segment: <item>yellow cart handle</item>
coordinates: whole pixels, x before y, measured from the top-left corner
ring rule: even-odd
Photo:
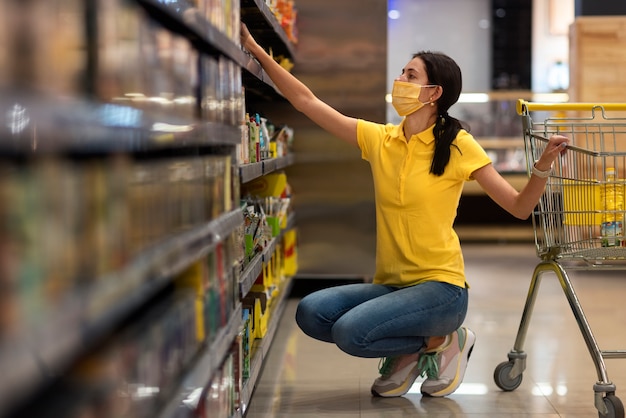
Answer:
[[[607,111],[626,111],[626,103],[533,103],[520,99],[517,101],[516,108],[517,112],[520,116],[530,111],[590,111],[596,108],[601,108]]]

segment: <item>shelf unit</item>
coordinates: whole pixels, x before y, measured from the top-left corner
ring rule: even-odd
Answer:
[[[0,384],[0,418],[15,418],[30,409],[32,403],[45,401],[56,388],[60,378],[85,356],[89,355],[113,334],[132,323],[135,316],[171,289],[177,276],[215,251],[242,228],[243,212],[228,203],[226,211],[193,225],[168,231],[152,242],[146,243],[119,268],[108,272],[90,284],[69,291],[63,298],[69,302],[46,318],[46,322],[5,339],[0,331],[0,367],[5,377]],[[196,162],[204,156],[229,156],[232,165],[228,179],[243,184],[293,164],[293,155],[242,165],[237,165],[235,147],[241,143],[241,130],[239,126],[160,112],[154,112],[131,104],[106,102],[86,94],[60,98],[37,93],[33,90],[0,86],[0,112],[28,115],[24,129],[15,130],[11,124],[0,124],[0,158],[19,168],[24,164],[50,158],[92,160],[115,155],[124,155],[130,160],[152,161],[174,156],[187,157]],[[231,351],[233,344],[242,331],[242,300],[274,253],[283,235],[278,235],[239,272],[237,266],[225,276],[233,280],[239,301],[235,301],[225,323],[209,341],[200,343],[193,355],[182,367],[174,382],[169,382],[169,399],[159,401],[157,408],[142,413],[163,418],[185,416],[194,417],[199,389],[205,388]],[[241,69],[246,95],[254,95],[260,103],[284,100],[257,62],[244,52],[239,45],[208,21],[192,3],[186,1],[118,0],[126,6],[133,5],[147,13],[157,23],[191,43],[200,56],[225,57]],[[266,335],[255,342],[249,377],[243,384],[234,417],[244,416],[277,327],[292,282],[287,277],[275,297]],[[294,47],[265,3],[259,0],[241,0],[241,17],[260,40],[289,58],[294,56]],[[65,416],[62,410],[48,410],[45,416]],[[294,228],[294,219],[291,215],[286,231]],[[86,16],[95,11],[85,2]],[[42,363],[49,368],[42,373]],[[240,196],[233,195],[231,204]]]

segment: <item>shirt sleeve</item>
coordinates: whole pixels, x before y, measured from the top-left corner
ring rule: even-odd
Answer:
[[[386,126],[381,124],[360,119],[357,122],[357,139],[358,145],[361,150],[362,159],[369,161],[371,152],[382,144],[385,137]]]
[[[486,152],[470,133],[464,130],[460,130],[454,143],[454,144],[458,146],[460,153],[452,153],[451,155],[457,155],[456,159],[457,159],[456,163],[459,175],[467,181],[473,180],[472,173],[476,170],[492,163],[492,162]]]

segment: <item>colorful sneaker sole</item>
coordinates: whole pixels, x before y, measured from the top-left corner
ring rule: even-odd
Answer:
[[[386,388],[381,385],[378,388],[375,383],[371,389],[371,394],[376,397],[399,397],[405,395],[410,389],[419,375],[420,375],[420,371],[418,366],[416,364],[404,380],[400,385],[395,385],[391,384],[385,386],[389,386],[389,388]]]
[[[451,394],[457,390],[463,380],[469,359],[472,353],[476,339],[475,334],[470,330],[466,328],[466,335],[464,347],[462,349],[456,367],[456,373],[454,379],[449,384],[442,388],[430,387],[425,387],[429,381],[425,381],[421,389],[421,393],[426,396],[433,397],[443,397]]]

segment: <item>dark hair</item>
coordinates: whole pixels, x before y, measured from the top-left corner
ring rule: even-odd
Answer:
[[[462,77],[460,68],[452,58],[440,52],[423,51],[414,54],[412,58],[420,58],[425,64],[429,84],[441,86],[443,91],[441,97],[437,100],[438,114],[434,128],[435,148],[430,170],[431,173],[439,176],[443,174],[450,159],[452,145],[459,150],[453,143],[460,129],[464,128],[459,120],[450,116],[448,112],[449,108],[458,101],[462,88]]]

